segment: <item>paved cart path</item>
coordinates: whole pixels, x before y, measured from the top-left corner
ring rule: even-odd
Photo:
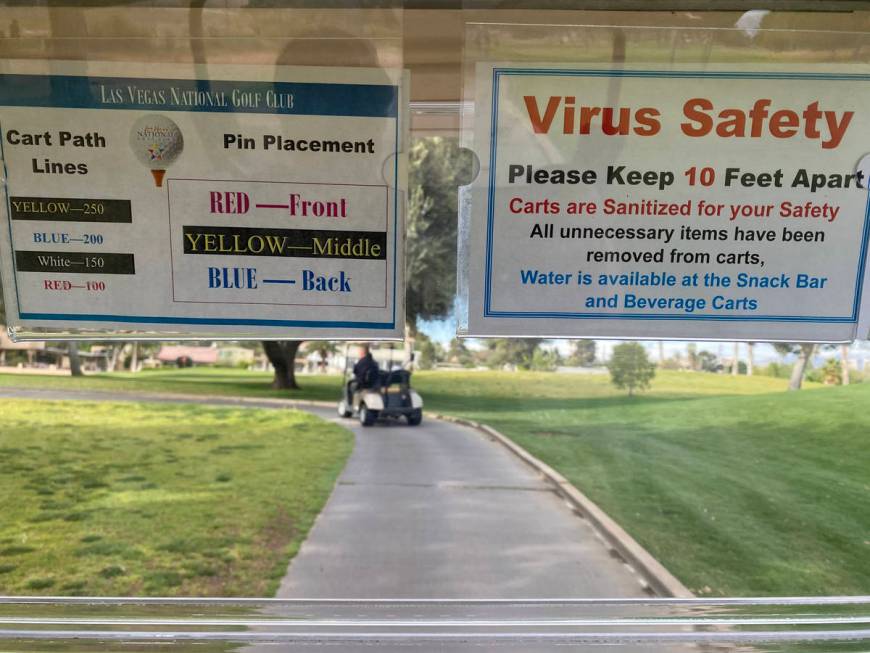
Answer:
[[[502,446],[469,427],[428,419],[415,429],[398,423],[361,428],[356,421],[338,419],[330,408],[300,407],[353,430],[357,443],[334,491],[284,578],[277,596],[283,598],[460,598],[645,597],[640,581],[628,567],[612,555],[594,530],[562,501],[538,475]],[[179,402],[178,398],[144,394],[0,388],[0,397],[91,400]],[[184,397],[186,403],[276,408],[287,407],[274,401]]]

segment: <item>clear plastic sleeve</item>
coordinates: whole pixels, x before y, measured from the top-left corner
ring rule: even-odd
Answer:
[[[188,5],[133,7],[38,6],[3,9],[10,36],[0,41],[2,92],[0,122],[3,138],[3,223],[0,258],[6,320],[13,338],[232,339],[401,339],[404,329],[404,230],[408,77],[403,70],[403,10],[400,2],[323,9],[285,4],[270,8]]]

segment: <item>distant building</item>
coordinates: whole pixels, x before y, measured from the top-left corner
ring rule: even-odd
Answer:
[[[11,363],[11,356],[6,355],[12,353],[17,354],[16,359],[23,355],[26,359],[28,365],[33,365],[36,358],[37,352],[43,352],[46,348],[46,342],[14,342],[8,337],[5,327],[0,326],[0,357],[0,366],[5,366]]]
[[[219,358],[219,352],[218,348],[211,346],[164,345],[162,345],[156,357],[163,365],[175,365],[179,367],[186,367],[208,365],[217,365]]]
[[[241,365],[251,366],[255,360],[255,351],[252,349],[238,346],[228,345],[218,347],[218,364],[222,366],[233,367],[237,367]]]
[[[69,359],[66,345],[50,346],[43,341],[13,342],[8,336],[4,327],[0,324],[0,367],[14,367],[24,370],[28,369],[57,370],[69,369]],[[107,365],[107,358],[106,353],[97,349],[93,351],[80,350],[79,354],[82,370],[94,372],[106,371]]]

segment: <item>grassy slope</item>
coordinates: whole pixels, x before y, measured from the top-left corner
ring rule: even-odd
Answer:
[[[662,374],[654,393],[633,399],[610,393],[604,385],[590,380],[577,384],[575,398],[565,397],[567,385],[549,383],[538,375],[526,375],[528,385],[551,386],[544,397],[511,398],[508,384],[493,378],[486,399],[467,388],[460,396],[446,389],[455,386],[444,380],[445,395],[429,394],[447,412],[466,415],[492,424],[567,476],[618,521],[694,591],[722,595],[821,594],[867,594],[870,590],[870,455],[867,448],[870,414],[862,409],[870,399],[870,384],[841,388],[808,389],[800,393],[781,393],[782,383],[771,379],[731,379],[723,376]],[[740,397],[749,390],[764,393]]]
[[[300,412],[125,403],[42,402],[0,399],[0,594],[174,595],[247,596],[271,595],[330,492],[352,446],[351,435],[342,429]]]
[[[695,591],[722,595],[870,593],[870,460],[865,435],[870,432],[870,413],[861,409],[870,400],[870,384],[841,388],[809,388],[797,394],[784,393],[785,381],[770,378],[660,372],[649,393],[630,399],[610,387],[607,377],[528,373],[417,373],[414,381],[430,409],[485,421],[502,430],[567,476],[615,518]],[[267,388],[268,375],[196,370],[181,372],[154,372],[126,378],[0,377],[0,383],[129,389],[281,396]],[[303,377],[303,390],[289,396],[334,400],[340,383],[336,377]]]

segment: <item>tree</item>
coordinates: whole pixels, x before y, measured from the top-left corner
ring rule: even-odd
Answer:
[[[645,348],[637,342],[629,342],[617,345],[613,350],[608,366],[611,376],[611,381],[617,388],[628,390],[629,397],[634,394],[635,390],[642,390],[648,388],[655,375],[655,364],[649,361]]]
[[[558,366],[562,363],[562,359],[557,349],[546,349],[539,347],[534,350],[530,364],[530,369],[537,371],[555,371]]]
[[[274,369],[274,376],[271,388],[278,389],[299,389],[295,379],[295,358],[302,341],[298,340],[288,340],[286,341],[262,341],[264,352]]]
[[[747,375],[752,376],[754,372],[754,352],[755,342],[747,342]]]
[[[711,352],[706,350],[703,350],[698,353],[696,358],[698,367],[701,371],[716,373],[722,370],[722,366],[718,361],[716,355]]]
[[[816,345],[811,343],[774,343],[774,348],[780,355],[784,356],[788,354],[797,354],[797,360],[792,369],[788,390],[793,391],[800,390],[809,363],[815,351]]]
[[[847,344],[842,344],[840,348],[842,375],[842,385],[850,385],[849,355],[850,346]]]
[[[511,365],[517,368],[528,370],[533,366],[535,352],[541,343],[542,339],[530,338],[500,338],[487,341],[488,350],[487,365],[492,368],[496,369]]]
[[[464,366],[472,366],[474,362],[472,354],[468,349],[463,340],[454,337],[450,342],[446,354],[446,358],[447,362]]]
[[[839,360],[832,358],[827,360],[822,368],[822,380],[825,385],[838,385],[843,383],[843,376],[842,371],[843,369]]]
[[[106,347],[107,357],[107,370],[111,372],[114,371],[123,371],[125,358],[124,351],[128,343],[120,341],[109,341],[102,344]]]
[[[84,375],[82,370],[78,347],[78,342],[70,341],[67,345],[70,368],[71,375],[75,377],[82,376]]]
[[[417,335],[417,345],[420,354],[417,362],[419,369],[425,370],[433,368],[439,361],[443,360],[444,354],[441,345],[433,340],[420,331]]]
[[[338,351],[338,347],[336,343],[332,341],[320,340],[322,341],[315,341],[313,348],[313,351],[317,353],[319,357],[319,365],[321,371],[325,371],[327,366],[327,362],[330,356]]]
[[[697,345],[694,343],[687,343],[687,360],[689,364],[691,370],[696,371],[701,370],[700,362],[697,350]]]
[[[406,320],[413,335],[416,331],[416,320],[442,318],[450,313],[453,308],[456,284],[456,255],[458,202],[458,186],[469,182],[471,178],[472,158],[465,155],[455,140],[439,137],[416,139],[409,151],[409,205],[405,256],[406,266]]]
[[[571,365],[586,367],[593,365],[596,360],[596,344],[594,340],[583,339],[574,342],[572,352],[568,359],[568,363]]]

